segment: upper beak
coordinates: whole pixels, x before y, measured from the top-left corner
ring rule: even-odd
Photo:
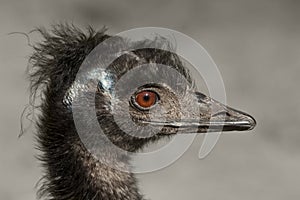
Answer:
[[[168,120],[164,122],[151,122],[152,125],[162,125],[165,127],[169,127],[178,128],[178,131],[182,133],[202,133],[207,132],[230,131],[244,131],[253,129],[256,125],[256,122],[254,118],[248,114],[237,110],[227,106],[201,93],[197,92],[196,91],[195,95],[197,99],[197,103],[192,107],[196,106],[194,110],[199,110],[199,114],[192,114],[188,113],[182,115],[180,120]]]

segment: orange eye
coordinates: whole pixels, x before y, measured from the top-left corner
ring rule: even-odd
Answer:
[[[141,92],[140,92],[136,95],[135,100],[138,105],[143,108],[149,108],[155,104],[157,100],[158,97],[156,93],[155,92],[147,91],[143,91]]]

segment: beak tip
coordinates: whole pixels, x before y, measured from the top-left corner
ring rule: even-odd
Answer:
[[[256,127],[257,123],[255,119],[253,119],[255,118],[249,115],[247,115],[247,120],[246,118],[248,130],[252,130]]]

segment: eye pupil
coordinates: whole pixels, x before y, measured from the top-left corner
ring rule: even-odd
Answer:
[[[157,98],[158,98],[156,93],[151,91],[143,91],[136,94],[135,101],[138,106],[144,108],[149,108],[155,104],[157,100]]]
[[[143,97],[144,102],[145,101],[149,101],[150,99],[150,97],[148,93],[146,93]]]

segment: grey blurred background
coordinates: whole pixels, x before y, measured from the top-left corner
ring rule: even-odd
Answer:
[[[41,175],[41,169],[35,158],[34,139],[30,131],[18,140],[21,113],[28,100],[28,84],[25,73],[28,58],[32,51],[23,35],[8,35],[11,31],[27,32],[38,26],[46,26],[62,20],[72,21],[80,25],[92,24],[97,28],[107,25],[111,34],[136,27],[149,26],[158,26],[178,30],[194,38],[206,48],[218,66],[224,79],[229,105],[249,112],[258,120],[258,127],[249,133],[235,133],[223,134],[211,155],[203,160],[198,160],[197,156],[203,136],[199,136],[189,150],[173,165],[157,172],[139,175],[140,187],[145,195],[153,200],[164,199],[200,199],[213,200],[222,199],[239,200],[262,199],[267,200],[300,199],[300,92],[300,0],[211,0],[207,1],[191,0],[163,1],[159,0],[145,1],[132,0],[124,1],[75,1],[55,0],[51,1],[31,0],[0,0],[0,87],[1,91],[0,134],[0,200],[35,200],[35,185]],[[33,33],[32,40],[37,38]]]

